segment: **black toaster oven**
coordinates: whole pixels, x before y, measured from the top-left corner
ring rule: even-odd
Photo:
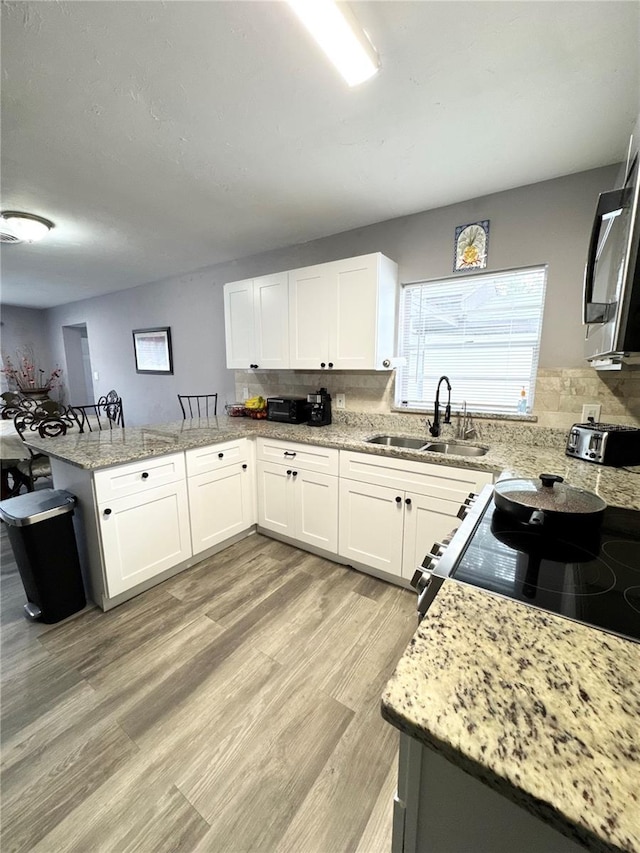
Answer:
[[[308,422],[309,418],[309,411],[310,407],[307,401],[306,397],[269,397],[267,400],[267,420],[279,422],[296,424]]]

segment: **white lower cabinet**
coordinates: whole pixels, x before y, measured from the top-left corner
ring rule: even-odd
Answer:
[[[415,571],[422,563],[436,541],[440,541],[460,525],[457,514],[461,504],[456,501],[448,501],[412,493],[404,493],[404,527],[402,569],[401,576],[410,581]]]
[[[340,459],[339,555],[358,567],[374,569],[410,581],[415,571],[434,544],[458,526],[457,511],[469,491],[477,491],[493,478],[488,473],[410,461],[394,460],[359,453],[343,452]],[[411,490],[401,487],[411,483]]]
[[[339,544],[338,554],[350,561],[395,575],[401,575],[404,515],[402,502],[396,502],[400,492],[384,486],[379,486],[342,479],[340,483]]]
[[[197,554],[247,529],[254,522],[252,510],[253,502],[252,496],[253,482],[247,463],[237,463],[221,470],[209,472],[188,478],[188,488],[191,525],[191,534],[193,553]]]
[[[409,580],[435,542],[443,537],[458,525],[457,514],[460,504],[366,483],[340,480],[340,528],[339,555],[362,565],[377,569]]]
[[[98,514],[104,566],[106,578],[107,596],[111,598],[136,586],[187,559],[191,556],[190,527],[186,483],[181,481],[146,489],[139,493],[110,500],[98,506]]]
[[[293,464],[289,466],[270,462],[258,461],[257,466],[258,500],[258,526],[332,553],[337,553],[338,535],[338,478],[334,476],[315,471],[306,471]]]
[[[253,457],[250,443],[245,439],[186,451],[186,465],[193,554],[198,554],[242,532],[255,523],[253,469]]]
[[[258,524],[260,528],[317,550],[366,571],[379,572],[406,585],[433,545],[457,526],[456,512],[469,491],[477,491],[493,479],[489,473],[324,447],[301,442],[261,438],[255,440],[243,438],[90,472],[54,459],[52,463],[56,488],[67,488],[78,496],[84,518],[81,547],[85,556],[85,576],[92,599],[106,610],[155,582],[192,564],[198,557]]]

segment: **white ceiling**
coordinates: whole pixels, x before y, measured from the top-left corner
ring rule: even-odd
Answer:
[[[2,302],[47,308],[392,218],[622,160],[639,103],[640,3],[609,0],[558,2],[360,2],[351,6],[381,55],[381,72],[359,88],[348,89],[283,2],[108,1],[2,3],[2,209],[25,210],[50,218],[57,226],[45,243],[2,246]]]

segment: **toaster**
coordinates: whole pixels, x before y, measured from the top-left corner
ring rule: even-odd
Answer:
[[[602,465],[617,466],[624,466],[640,464],[640,428],[628,426],[591,422],[574,424],[569,433],[565,453],[569,456]]]

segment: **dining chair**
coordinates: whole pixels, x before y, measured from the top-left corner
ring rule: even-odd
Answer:
[[[116,427],[124,427],[124,420],[122,400],[114,389],[100,397],[96,403],[70,407],[70,414],[77,420],[81,432],[91,432],[95,430],[112,429]]]
[[[217,403],[218,393],[213,394],[195,395],[177,395],[184,419],[198,417],[217,416]]]
[[[25,410],[22,404],[22,400],[18,394],[11,392],[5,392],[0,395],[2,402],[0,409],[0,417],[4,420],[12,420],[18,412]]]
[[[30,447],[26,447],[30,454],[28,459],[18,461],[15,468],[24,481],[29,492],[34,491],[36,480],[43,478],[48,478],[52,476],[51,466],[49,457],[45,454],[33,451]],[[29,432],[37,432],[39,420],[33,413],[24,410],[18,412],[13,419],[15,428],[22,441],[26,443],[25,434]]]
[[[79,425],[75,419],[67,414],[52,415],[40,417],[32,412],[20,411],[14,418],[14,426],[20,437],[26,443],[25,435],[30,432],[36,433],[42,438],[52,438],[64,435],[75,429],[79,429]],[[34,451],[27,445],[28,450],[30,455],[28,459],[20,460],[15,467],[18,473],[25,481],[28,491],[34,491],[36,480],[43,478],[50,478],[52,474],[49,456],[43,453]]]

